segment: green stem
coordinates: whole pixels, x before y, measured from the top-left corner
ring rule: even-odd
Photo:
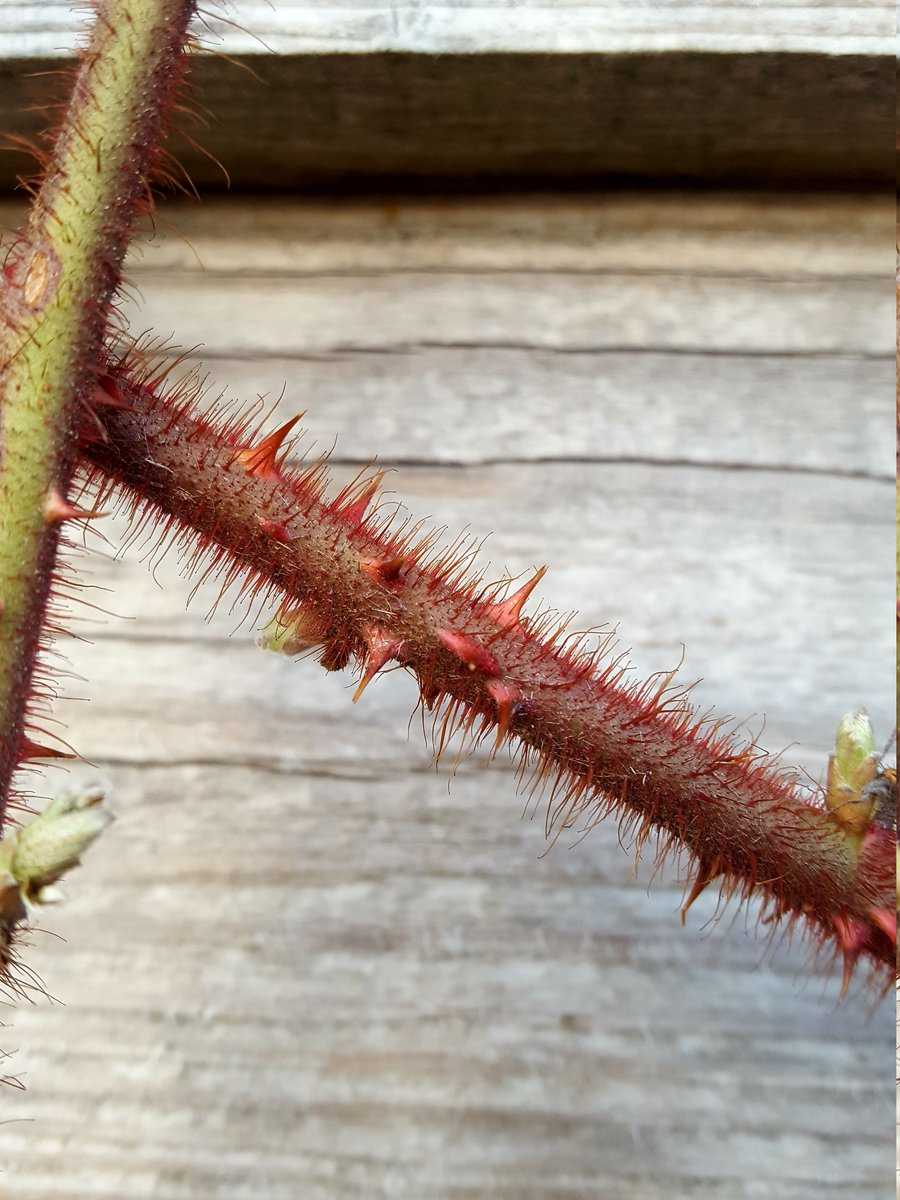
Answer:
[[[186,28],[195,4],[187,0],[107,0],[99,5],[92,36],[76,76],[72,97],[49,166],[26,225],[7,255],[0,319],[0,826],[3,820],[15,769],[35,755],[25,729],[50,692],[34,675],[53,577],[73,460],[73,432],[77,414],[91,393],[92,370],[106,326],[135,212],[146,193],[145,178],[156,151],[163,116],[180,77]]]

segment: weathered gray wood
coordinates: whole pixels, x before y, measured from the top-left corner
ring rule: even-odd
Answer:
[[[261,277],[421,272],[472,273],[519,271],[691,276],[738,279],[787,279],[880,278],[893,266],[894,203],[890,196],[876,193],[824,194],[813,192],[761,193],[636,190],[608,192],[598,190],[566,196],[534,192],[462,197],[340,197],[327,200],[209,198],[201,202],[161,203],[151,232],[130,251],[128,274],[154,273]],[[26,213],[21,201],[0,200],[0,229],[15,229]]]
[[[199,31],[208,30],[226,53],[351,53],[385,51],[442,54],[552,50],[556,52],[737,51],[750,54],[770,50],[847,55],[861,53],[893,54],[893,7],[873,0],[845,3],[822,0],[815,4],[798,5],[787,0],[736,7],[730,0],[669,0],[665,3],[636,5],[625,0],[527,0],[510,5],[458,0],[407,0],[312,3],[307,0],[277,0],[272,4],[251,0],[234,0],[223,20],[212,6]],[[0,56],[51,55],[75,46],[84,18],[65,0],[0,0]]]
[[[867,1023],[833,1004],[818,982],[800,991],[795,974],[803,956],[781,952],[760,968],[754,940],[724,923],[700,932],[713,907],[705,900],[685,932],[677,928],[678,891],[671,883],[629,879],[613,837],[591,837],[579,849],[538,860],[539,829],[517,821],[489,778],[460,777],[451,791],[426,777],[359,782],[202,767],[118,772],[118,842],[99,847],[70,908],[53,922],[69,936],[65,948],[40,939],[34,955],[68,1003],[18,1013],[15,1030],[33,1087],[14,1104],[36,1120],[0,1128],[4,1166],[26,1200],[128,1195],[177,1200],[265,1195],[267,1199],[399,1197],[663,1197],[884,1197],[891,1177],[889,1126],[872,1120],[891,1100],[884,1054],[891,1032],[886,1009]],[[857,1106],[869,1117],[853,1138],[846,1138],[846,1113]]]
[[[505,271],[640,272],[739,277],[785,277],[882,276],[893,267],[894,204],[891,195],[794,192],[787,194],[678,191],[653,189],[562,195],[526,192],[492,196],[362,199],[347,194],[330,200],[210,200],[164,205],[157,223],[157,236],[132,255],[131,268],[230,274],[340,274],[376,271]],[[14,225],[18,206],[0,203],[0,221]]]
[[[203,343],[208,356],[277,354],[290,338],[310,353],[344,350],[406,351],[420,347],[472,346],[528,347],[566,351],[640,349],[681,351],[885,355],[891,348],[891,280],[828,281],[738,280],[699,277],[545,274],[538,279],[522,271],[469,276],[463,293],[453,277],[428,272],[413,281],[416,303],[409,306],[410,280],[392,275],[313,277],[215,278],[204,288],[202,279],[163,277],[143,304],[122,306],[127,316],[139,329],[142,322],[165,335],[176,328],[183,344]],[[265,322],[240,320],[257,304],[260,286],[264,287],[268,306]],[[524,289],[534,291],[525,305]]]
[[[383,460],[479,462],[486,457],[676,460],[893,474],[891,443],[882,435],[888,415],[893,330],[889,261],[893,207],[883,199],[695,197],[671,195],[654,202],[640,196],[476,203],[385,204],[234,206],[185,207],[164,214],[163,232],[132,261],[138,300],[128,308],[134,327],[178,332],[183,344],[205,343],[197,359],[212,359],[211,376],[238,396],[285,393],[272,421],[307,408],[310,439],[327,448],[337,431],[339,457],[366,462],[377,446]],[[265,293],[263,308],[250,297]]]
[[[9,1096],[0,1127],[0,1166],[17,1200],[245,1200],[395,1200],[639,1200],[882,1199],[893,1176],[893,1012],[859,998],[836,1008],[838,974],[823,963],[810,983],[802,945],[766,953],[743,916],[712,923],[716,897],[704,895],[681,930],[677,866],[669,865],[648,891],[649,862],[635,876],[610,824],[545,856],[542,820],[523,821],[509,765],[475,756],[435,774],[417,723],[406,733],[414,689],[399,671],[375,682],[359,706],[349,704],[349,678],[259,653],[224,605],[209,625],[202,617],[216,590],[208,585],[187,613],[171,555],[152,578],[135,549],[126,561],[89,560],[86,599],[135,619],[102,621],[92,609],[77,628],[95,644],[64,643],[89,702],[61,706],[72,739],[112,784],[119,820],[70,884],[71,902],[45,920],[67,942],[41,936],[27,958],[66,1005],[16,1009],[0,1039],[30,1087]],[[838,714],[863,700],[884,732],[893,717],[893,488],[888,476],[893,420],[885,354],[890,296],[881,293],[883,201],[671,198],[654,206],[584,199],[556,205],[355,206],[330,217],[321,207],[213,208],[177,218],[208,268],[167,235],[133,272],[150,313],[172,313],[217,350],[216,379],[250,395],[296,370],[281,411],[309,406],[320,439],[341,428],[340,456],[406,459],[390,483],[416,513],[492,535],[484,551],[502,571],[552,564],[539,596],[581,610],[584,624],[616,619],[641,673],[676,663],[686,643],[685,677],[704,674],[697,699],[768,725],[762,741],[819,776]],[[424,283],[440,296],[460,345],[399,345],[411,331],[428,343],[446,340],[438,307],[422,316]],[[629,351],[577,349],[584,332],[612,342],[609,325],[634,339]],[[390,286],[390,313],[353,300]],[[613,287],[644,299],[624,315],[613,304]],[[517,336],[521,349],[487,344],[499,329]],[[668,249],[666,276],[646,242]]]
[[[894,369],[889,359],[647,353],[643,351],[559,353],[550,350],[428,347],[401,353],[332,351],[322,356],[223,358],[205,364],[213,381],[211,395],[227,381],[230,395],[249,399],[264,393],[273,399],[272,427],[306,407],[304,444],[327,450],[338,435],[334,456],[341,461],[368,462],[376,446],[381,463],[432,461],[465,464],[493,460],[576,459],[601,463],[623,460],[748,465],[894,476],[893,447],[882,435]],[[790,406],[772,386],[774,381],[790,393]],[[198,354],[190,361],[200,367],[205,362]],[[722,398],[728,397],[728,415],[723,414]]]
[[[892,368],[891,241],[894,205],[886,198],[641,196],[561,200],[375,203],[176,206],[162,210],[159,236],[131,258],[138,299],[128,309],[135,327],[177,332],[184,343],[205,342],[193,362],[211,359],[211,379],[239,397],[285,393],[272,421],[306,408],[309,439],[326,448],[338,432],[337,457],[366,462],[376,450],[383,461],[479,462],[487,457],[673,460],[892,475],[894,467],[890,440],[884,436]],[[390,311],[347,320],[352,304],[359,313],[384,294],[400,298]],[[15,227],[22,208],[0,205],[0,226]],[[323,305],[323,288],[336,289],[331,304]],[[403,302],[411,288],[418,294],[415,306]]]
[[[681,179],[877,182],[886,188],[892,176],[893,12],[887,4],[829,5],[698,3],[675,4],[589,3],[312,5],[237,5],[235,16],[245,31],[217,21],[209,44],[236,56],[263,80],[262,88],[232,63],[207,54],[198,59],[194,74],[197,101],[217,119],[199,133],[206,149],[225,164],[235,184],[259,191],[391,178],[492,179],[674,178]],[[28,77],[58,66],[72,50],[74,19],[66,6],[15,2],[0,11],[0,128],[25,136],[37,134],[43,118],[28,109],[52,93],[52,82]],[[202,187],[223,187],[223,174],[184,137],[175,143],[179,158]],[[0,158],[0,186],[7,190],[27,160],[8,154]]]
[[[350,204],[331,225],[321,205],[238,209],[239,231],[220,255],[222,219],[218,208],[167,210],[163,219],[170,230],[140,254],[132,269],[138,299],[123,309],[136,329],[151,327],[164,336],[175,330],[182,345],[203,344],[204,357],[323,353],[478,347],[544,349],[574,353],[631,349],[703,353],[893,355],[893,310],[889,266],[892,211],[884,198],[827,202],[814,216],[811,198],[746,201],[673,195],[653,215],[646,199],[586,200],[513,207],[482,204],[467,214],[464,203],[417,205]],[[262,289],[267,299],[263,314],[256,299]]]

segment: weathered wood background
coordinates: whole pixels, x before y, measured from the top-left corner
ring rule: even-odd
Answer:
[[[822,0],[802,4],[791,0],[756,0],[750,5],[736,5],[729,0],[671,0],[637,4],[622,0],[427,0],[325,0],[321,4],[303,0],[232,0],[227,4],[204,4],[204,17],[198,26],[230,53],[355,52],[475,53],[544,50],[560,52],[703,50],[757,52],[773,49],[835,55],[876,52],[893,54],[893,6],[883,0]],[[0,0],[0,33],[3,55],[50,55],[73,48],[84,17],[68,0]]]
[[[185,588],[169,560],[152,576],[136,551],[116,563],[98,547],[80,566],[113,594],[87,594],[130,620],[82,614],[91,645],[65,645],[89,702],[64,706],[73,741],[112,787],[118,820],[47,923],[28,958],[60,1001],[10,1010],[2,1041],[29,1090],[3,1096],[0,1191],[18,1200],[185,1200],[413,1198],[417,1200],[714,1200],[883,1200],[893,1181],[893,1006],[862,994],[837,1007],[838,976],[824,965],[809,979],[803,946],[764,948],[749,913],[715,915],[715,896],[703,896],[680,929],[678,870],[634,872],[611,823],[545,857],[542,819],[523,820],[509,765],[476,757],[435,773],[412,711],[414,686],[396,672],[374,684],[359,707],[349,704],[350,679],[260,653],[224,603],[206,624],[209,589],[185,612]],[[377,452],[412,511],[492,535],[484,554],[513,572],[550,562],[540,595],[594,623],[619,621],[640,673],[675,664],[687,644],[686,676],[703,675],[697,699],[767,726],[763,741],[820,778],[837,717],[864,702],[885,737],[893,723],[893,527],[891,205],[885,198],[648,194],[428,202],[228,203],[162,212],[159,238],[133,262],[132,326],[177,334],[240,396],[284,390],[278,416],[308,408],[311,438],[334,451],[338,479]]]
[[[747,3],[730,0],[502,0],[493,3],[468,0],[239,0],[227,5],[211,2],[198,28],[207,51],[192,68],[192,94],[203,119],[178,125],[202,142],[206,155],[186,136],[175,140],[177,156],[203,191],[224,187],[226,177],[215,158],[224,162],[233,185],[257,192],[365,183],[373,179],[454,180],[457,186],[516,178],[583,183],[585,179],[669,179],[758,183],[894,186],[895,6],[877,0]],[[0,130],[34,138],[47,122],[39,103],[58,94],[57,70],[76,46],[84,17],[66,0],[0,0]],[[10,147],[0,158],[0,189],[32,164]]]

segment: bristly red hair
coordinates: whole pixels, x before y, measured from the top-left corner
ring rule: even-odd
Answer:
[[[217,578],[222,592],[236,585],[245,604],[280,598],[285,622],[295,621],[328,670],[356,663],[361,678],[356,698],[389,663],[410,670],[418,680],[422,705],[434,714],[434,741],[438,758],[457,731],[474,743],[493,738],[494,752],[511,740],[522,787],[548,789],[547,834],[591,825],[614,812],[639,850],[653,836],[658,860],[672,850],[688,853],[696,866],[685,898],[685,910],[708,884],[717,883],[724,898],[759,896],[764,922],[800,929],[844,958],[845,985],[857,961],[866,960],[883,980],[894,973],[894,838],[876,822],[855,842],[825,809],[820,796],[752,743],[740,742],[722,721],[697,713],[670,671],[636,685],[625,683],[626,661],[610,654],[610,637],[595,645],[584,635],[567,633],[568,621],[549,609],[527,618],[522,609],[544,569],[508,595],[511,581],[488,582],[474,564],[477,543],[463,538],[442,547],[437,532],[377,504],[379,476],[363,473],[329,500],[323,460],[289,465],[295,420],[261,438],[260,406],[236,415],[201,403],[204,382],[195,375],[169,385],[166,368],[140,347],[106,364],[98,380],[94,420],[83,427],[86,480],[103,506],[115,497],[132,519],[132,537],[144,530],[178,541],[186,571],[200,581]]]

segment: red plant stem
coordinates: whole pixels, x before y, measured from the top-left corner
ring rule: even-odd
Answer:
[[[818,801],[753,745],[739,744],[716,723],[699,719],[668,675],[636,688],[622,682],[622,664],[565,644],[551,629],[550,618],[519,619],[518,601],[501,602],[500,589],[466,577],[467,555],[432,552],[433,539],[365,512],[374,488],[363,482],[329,502],[323,496],[323,465],[287,469],[277,453],[283,433],[257,444],[246,425],[199,412],[194,401],[159,395],[155,380],[119,363],[107,385],[122,406],[101,412],[106,434],[83,443],[89,478],[103,494],[118,489],[126,509],[197,548],[193,566],[224,575],[223,588],[239,581],[248,595],[273,591],[302,604],[325,665],[335,670],[353,657],[362,665],[364,682],[388,661],[398,662],[417,676],[425,705],[435,708],[438,749],[452,729],[517,738],[520,769],[550,783],[550,827],[557,829],[616,810],[636,831],[639,846],[654,831],[662,854],[671,847],[686,849],[698,863],[689,903],[708,881],[720,878],[725,894],[760,895],[767,919],[803,922],[817,943],[832,940],[851,968],[860,955],[893,971],[894,949],[884,916],[894,905],[894,842],[888,831],[872,824],[861,840],[849,839]]]

